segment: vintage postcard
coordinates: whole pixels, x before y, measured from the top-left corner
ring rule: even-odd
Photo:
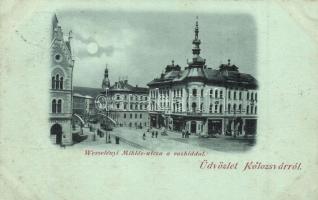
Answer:
[[[318,2],[311,1],[160,1],[115,1],[32,1],[28,2],[10,1],[1,3],[1,30],[0,93],[1,97],[0,118],[0,183],[1,199],[63,199],[68,200],[79,199],[159,199],[225,199],[257,199],[261,200],[300,199],[313,200],[318,198],[317,169],[318,163],[317,108],[318,20]]]

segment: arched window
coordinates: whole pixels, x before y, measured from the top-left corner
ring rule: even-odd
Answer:
[[[215,98],[218,98],[218,90],[215,90]]]
[[[231,111],[231,104],[228,104],[228,113],[232,112]]]
[[[221,104],[219,108],[219,113],[222,113],[223,111],[223,105]]]
[[[192,105],[192,112],[196,112],[196,103],[193,102]]]
[[[218,111],[218,105],[216,103],[214,111],[216,114]]]
[[[195,96],[197,96],[197,90],[195,89],[192,90],[192,95]]]
[[[61,77],[60,80],[60,89],[63,89],[63,77]]]
[[[55,87],[56,85],[56,89],[59,89],[59,85],[60,87],[59,83],[60,81],[59,80],[60,78],[58,73],[55,78],[56,82]]]
[[[249,105],[247,105],[246,112],[246,114],[249,114]]]
[[[57,113],[61,113],[62,111],[62,100],[58,100],[57,107]]]
[[[54,98],[52,101],[52,113],[56,113],[56,101]]]
[[[52,83],[51,81],[52,87],[52,89],[55,89],[55,77],[53,75],[52,79]]]
[[[212,111],[213,109],[213,104],[210,104],[209,111],[210,113],[214,112]]]

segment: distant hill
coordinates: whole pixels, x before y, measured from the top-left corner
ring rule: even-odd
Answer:
[[[74,95],[76,93],[84,96],[88,95],[94,98],[102,92],[104,90],[101,88],[96,88],[84,87],[74,86],[73,89],[73,93]]]

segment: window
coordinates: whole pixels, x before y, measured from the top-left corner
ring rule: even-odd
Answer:
[[[52,113],[56,113],[56,104],[57,106],[56,101],[55,99],[53,100],[52,101]]]
[[[61,77],[60,80],[60,89],[63,89],[63,77]]]
[[[51,85],[52,89],[63,89],[64,87],[64,81],[62,76],[61,78],[59,74],[56,74],[58,75],[52,77],[52,81]]]
[[[231,104],[228,104],[228,113],[232,112],[231,111]]]
[[[213,111],[213,104],[210,104],[209,109],[209,113],[212,113]]]
[[[126,118],[126,113],[124,113],[124,118]]]
[[[252,91],[251,96],[251,100],[254,100],[254,93]]]
[[[131,103],[130,105],[130,109],[132,110],[133,109],[133,105]]]
[[[219,113],[222,113],[223,111],[223,105],[221,104],[219,108]]]
[[[127,109],[127,104],[124,104],[124,109]]]
[[[201,89],[201,97],[203,97],[203,89]]]
[[[215,110],[214,110],[216,114],[218,111],[218,105],[216,103],[215,108]]]
[[[253,114],[254,110],[254,106],[251,106],[251,108],[250,113]]]
[[[218,90],[215,90],[215,98],[218,98]]]
[[[55,80],[56,78],[56,85],[55,83],[56,88],[54,89],[59,89],[59,77],[60,79],[59,74],[57,74]]]
[[[255,101],[257,101],[257,93],[255,93]],[[256,114],[256,113],[255,112],[255,114]]]
[[[52,77],[52,83],[51,81],[52,87],[52,89],[55,89],[55,77]]]
[[[192,105],[192,112],[196,112],[196,103],[193,102]]]
[[[135,110],[139,109],[138,108],[138,104],[135,105]]]
[[[257,114],[257,106],[255,106],[255,112],[253,113]]]
[[[120,105],[117,103],[116,106],[118,110],[120,106]]]
[[[223,91],[221,89],[220,94],[220,98],[223,99]]]
[[[120,95],[116,95],[116,99],[119,100],[120,100]]]
[[[213,92],[212,88],[211,90],[210,88],[210,98],[212,98]]]
[[[132,114],[130,114],[130,118],[132,118]]]
[[[147,95],[145,98],[146,102],[147,100]]]
[[[228,99],[231,99],[231,91],[228,91]]]
[[[142,118],[142,114],[140,114],[140,118]]]
[[[236,111],[236,103],[235,105],[234,103],[233,108],[234,114]]]
[[[139,108],[140,106],[140,110],[142,110],[142,104],[140,104]]]
[[[249,92],[247,92],[247,100],[249,100]]]
[[[246,114],[249,114],[249,105],[247,105],[246,112]]]
[[[57,113],[61,113],[62,109],[62,100],[58,100],[57,107]]]
[[[234,91],[234,100],[236,100],[236,91]]]
[[[242,100],[242,92],[240,90],[239,95],[239,100]]]
[[[197,90],[195,89],[192,90],[192,95],[195,96],[197,96]]]
[[[135,114],[135,118],[137,118],[137,114]]]
[[[240,104],[238,109],[239,111],[239,113],[241,113],[242,107],[242,105]]]

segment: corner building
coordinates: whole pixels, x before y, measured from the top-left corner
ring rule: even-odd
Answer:
[[[206,62],[200,55],[200,45],[198,21],[196,21],[195,30],[195,37],[192,43],[193,47],[192,51],[193,55],[192,61],[188,62],[188,66],[181,70],[181,67],[172,61],[172,64],[166,66],[165,71],[157,78],[148,83],[150,100],[149,103],[150,126],[158,128],[165,127],[171,130],[180,131],[184,129],[190,133],[204,136],[221,135],[255,135],[257,127],[257,91],[258,85],[256,79],[251,75],[239,72],[239,68],[228,61],[228,63],[220,65],[218,69],[214,69],[207,67]]]
[[[50,137],[52,142],[56,144],[68,145],[72,144],[72,131],[71,127],[72,115],[72,77],[74,64],[74,60],[72,59],[71,40],[72,36],[70,31],[67,41],[64,38],[63,33],[61,28],[58,24],[58,21],[56,15],[54,15],[53,20],[52,40],[51,53],[51,64],[50,68],[51,72],[50,97],[50,110],[49,114],[50,130]]]

